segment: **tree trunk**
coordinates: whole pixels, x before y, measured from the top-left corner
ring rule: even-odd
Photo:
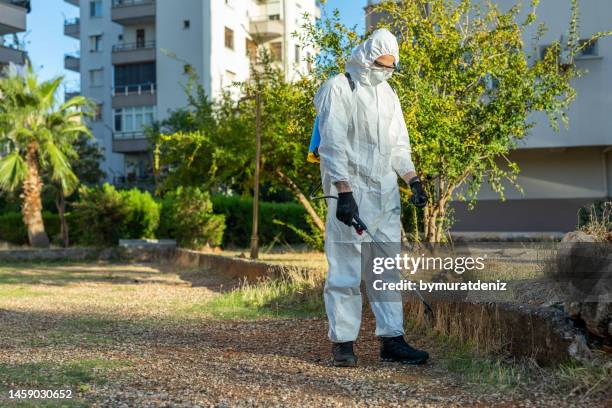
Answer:
[[[447,200],[445,199],[431,205],[428,205],[425,211],[425,242],[436,243],[441,242],[444,236],[444,224],[446,213]]]
[[[69,245],[69,231],[67,222],[66,221],[65,212],[66,202],[64,193],[60,186],[58,194],[56,198],[56,208],[57,206],[60,222],[60,231],[62,243],[63,247],[67,248]]]
[[[317,228],[323,233],[325,230],[325,224],[318,215],[308,199],[302,192],[298,186],[285,174],[280,170],[276,169],[275,172],[283,182],[288,186],[302,206],[304,207],[308,214],[312,219]]]
[[[23,184],[22,201],[22,209],[23,221],[27,228],[29,242],[32,247],[45,248],[49,247],[49,240],[44,228],[42,213],[41,191],[43,186],[38,167],[38,145],[35,141],[27,145],[26,158],[27,174]]]

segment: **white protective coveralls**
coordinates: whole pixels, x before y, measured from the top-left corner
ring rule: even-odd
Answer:
[[[399,53],[397,39],[387,29],[379,29],[372,34],[369,39],[354,49],[345,68],[356,85],[353,92],[344,74],[339,74],[325,82],[315,96],[315,105],[319,120],[321,171],[324,194],[338,196],[334,183],[344,181],[349,183],[359,210],[359,215],[378,242],[400,243],[400,200],[397,176],[403,176],[414,170],[408,134],[398,97],[386,81],[373,85],[371,80],[374,61],[382,55],[393,55],[399,64]],[[361,243],[370,240],[366,233],[360,237],[354,229],[344,224],[336,218],[336,200],[327,199],[328,209],[326,224],[325,250],[328,262],[328,274],[324,292],[324,298],[329,324],[329,337],[332,342],[356,341],[361,324],[362,302],[360,289],[361,273]],[[376,335],[384,337],[403,335],[403,310],[401,302],[372,302],[372,308],[376,318]]]

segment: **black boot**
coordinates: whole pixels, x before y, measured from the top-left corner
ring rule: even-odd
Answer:
[[[395,337],[381,337],[380,357],[382,361],[389,362],[400,362],[404,364],[421,364],[425,363],[429,356],[426,351],[418,350],[410,346],[405,340],[403,336],[399,336]]]
[[[357,358],[354,353],[353,348],[353,341],[338,343],[334,343],[332,348],[333,360],[333,365],[340,367],[352,367],[357,365]]]

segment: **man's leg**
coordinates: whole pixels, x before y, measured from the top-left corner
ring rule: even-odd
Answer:
[[[391,337],[402,336],[404,333],[404,319],[401,292],[391,292],[387,291],[381,294],[374,294],[372,288],[368,288],[371,307],[376,319],[376,336],[383,337]],[[378,257],[394,257],[401,252],[400,220],[399,209],[389,212],[380,226],[374,233],[374,238],[383,248],[385,253],[375,244],[371,247]],[[379,276],[388,283],[400,281],[399,271],[389,271]],[[363,277],[367,282],[372,281],[367,277]],[[370,271],[364,271],[364,273],[373,273]]]
[[[422,364],[426,362],[429,356],[427,352],[413,348],[404,340],[404,326],[403,305],[401,291],[388,292],[381,295],[369,297],[380,300],[370,302],[376,318],[376,334],[380,339],[380,354],[381,360],[399,362],[406,364]],[[387,254],[376,255],[394,257],[401,252],[401,241],[399,229],[399,211],[390,213],[386,223],[382,224],[380,229],[375,233],[374,237],[377,242],[381,243]],[[397,282],[402,278],[398,269],[388,274],[382,274],[387,282]]]
[[[328,263],[328,274],[324,291],[324,297],[329,326],[328,334],[331,341],[335,343],[351,342],[356,340],[360,329],[362,309],[362,300],[360,288],[361,273],[360,269],[361,263],[360,244],[354,243],[332,242],[326,241],[325,250]]]

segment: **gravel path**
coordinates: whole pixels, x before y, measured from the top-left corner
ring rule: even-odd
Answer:
[[[423,339],[408,335],[410,342],[431,352],[433,358],[426,366],[416,367],[378,362],[372,317],[367,312],[356,351],[360,360],[359,367],[351,369],[332,367],[329,362],[330,346],[326,337],[326,323],[323,318],[254,320],[248,321],[220,320],[200,315],[178,318],[183,307],[218,295],[219,280],[211,279],[212,284],[193,287],[171,271],[160,271],[151,266],[103,266],[101,270],[85,265],[81,267],[46,267],[42,270],[10,271],[0,269],[0,381],[3,369],[40,364],[60,366],[76,361],[117,362],[100,370],[100,378],[91,380],[89,386],[74,391],[87,406],[129,407],[286,406],[340,407],[345,406],[422,406],[443,407],[466,406],[486,407],[543,406],[612,406],[611,401],[565,401],[564,396],[541,395],[521,396],[498,393],[479,395],[474,384],[465,384],[442,368],[443,350],[434,344],[424,344]],[[6,378],[0,389],[28,388],[48,388],[45,377],[37,381],[27,378],[27,385],[14,380],[9,383]],[[28,276],[29,282],[2,280],[9,273]],[[0,407],[10,402],[0,394]],[[69,279],[72,273],[80,275],[78,281]]]

